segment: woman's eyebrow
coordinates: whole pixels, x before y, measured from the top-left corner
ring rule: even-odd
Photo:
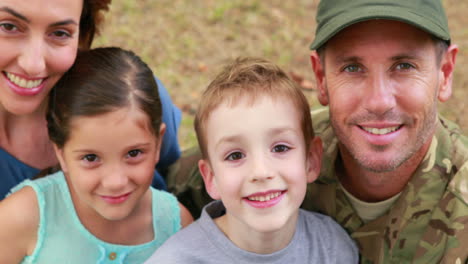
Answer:
[[[30,20],[16,11],[11,8],[7,7],[1,7],[0,10],[1,11],[9,13],[14,16],[29,23],[30,21]]]

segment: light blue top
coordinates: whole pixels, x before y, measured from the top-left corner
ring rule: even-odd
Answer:
[[[77,216],[63,172],[59,172],[36,180],[26,180],[12,190],[16,191],[26,186],[31,186],[36,193],[39,204],[40,217],[36,247],[32,255],[24,258],[22,263],[63,263],[72,264],[95,263],[130,264],[143,263],[163,242],[180,229],[181,225],[179,204],[172,194],[152,188],[152,202],[153,224],[155,239],[148,243],[137,245],[125,245],[111,244],[103,241],[96,237],[84,227]]]

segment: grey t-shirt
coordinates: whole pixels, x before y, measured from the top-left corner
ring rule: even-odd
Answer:
[[[267,264],[320,263],[342,263],[351,264],[358,263],[358,252],[354,243],[343,229],[329,217],[321,214],[310,212],[300,209],[296,230],[292,240],[287,247],[271,254],[257,254],[239,248],[227,238],[212,220],[226,213],[221,201],[215,201],[205,206],[200,219],[178,232],[167,240],[145,264],[158,263],[186,263],[195,264],[200,263],[227,264],[231,263],[240,264],[254,263],[259,264],[263,263]]]

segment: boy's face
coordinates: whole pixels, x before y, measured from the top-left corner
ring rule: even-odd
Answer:
[[[312,141],[310,149],[306,150],[299,114],[292,102],[284,98],[278,98],[274,101],[271,97],[265,96],[260,98],[252,105],[247,105],[247,100],[243,99],[235,106],[231,107],[224,103],[217,107],[210,115],[206,122],[205,132],[209,161],[204,160],[200,161],[199,166],[209,193],[214,199],[221,199],[227,210],[225,217],[228,226],[221,227],[230,237],[229,230],[239,230],[259,232],[272,232],[287,227],[294,229],[299,207],[304,199],[307,183],[316,179],[319,171],[321,160],[321,141],[317,138]]]

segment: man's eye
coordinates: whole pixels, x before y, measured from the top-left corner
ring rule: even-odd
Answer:
[[[399,70],[408,70],[414,68],[414,66],[409,63],[398,63],[400,64],[396,65],[396,69]]]
[[[142,151],[138,149],[133,149],[135,150],[131,150],[128,152],[128,156],[133,158],[136,157],[142,153]]]
[[[273,147],[272,152],[285,152],[291,149],[288,146],[284,145],[277,145]]]
[[[239,160],[245,157],[243,153],[239,152],[232,152],[234,153],[230,153],[225,159],[226,160],[232,161],[237,160]]]
[[[358,65],[356,65],[352,64],[354,65],[349,65],[344,68],[343,70],[346,72],[358,72],[362,71],[361,67]]]
[[[89,154],[85,155],[82,159],[88,162],[96,162],[98,159],[97,155],[93,154]]]

